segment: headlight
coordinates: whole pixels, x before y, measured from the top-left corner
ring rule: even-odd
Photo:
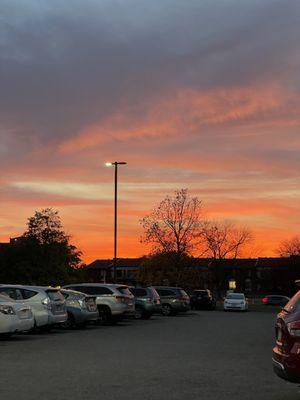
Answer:
[[[5,305],[0,305],[0,312],[7,315],[14,315],[15,313],[14,309],[13,308],[13,307]]]

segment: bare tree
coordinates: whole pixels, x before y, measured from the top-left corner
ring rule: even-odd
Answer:
[[[290,239],[284,240],[280,245],[277,251],[279,255],[283,257],[296,256],[300,256],[300,236],[295,236]]]
[[[196,244],[200,231],[202,225],[201,220],[201,201],[196,197],[191,198],[188,194],[187,189],[182,189],[175,192],[173,197],[168,196],[163,200],[153,210],[150,214],[143,218],[140,222],[144,230],[144,234],[140,241],[147,243],[152,243],[154,252],[162,251],[165,252],[174,252],[178,254],[189,254]]]
[[[247,244],[251,242],[253,238],[250,230],[246,228],[237,228],[233,222],[226,221],[224,222],[207,222],[203,228],[201,233],[202,241],[201,240],[202,256],[207,255],[216,260],[221,260],[227,258],[234,259],[241,255],[241,252]]]

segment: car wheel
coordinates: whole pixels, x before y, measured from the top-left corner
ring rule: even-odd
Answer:
[[[8,332],[10,333],[4,333],[0,334],[0,340],[5,340],[9,339],[12,335],[12,333]]]
[[[144,312],[143,317],[142,315],[142,319],[146,320],[151,318],[152,314],[153,313],[148,312]]]
[[[137,319],[142,319],[144,315],[144,309],[143,311],[142,307],[135,307],[134,318]]]
[[[98,308],[99,316],[98,320],[100,324],[104,325],[107,324],[111,323],[113,319],[112,318],[111,312],[109,308],[110,307],[104,306],[99,306]]]
[[[61,324],[61,327],[65,329],[71,329],[75,327],[75,321],[74,316],[70,313],[68,312],[67,320]]]
[[[76,328],[81,329],[85,329],[87,327],[87,323],[85,322],[80,322],[82,323],[77,323],[76,326]]]
[[[172,308],[169,304],[162,304],[162,314],[165,316],[169,316],[174,315],[174,312]]]

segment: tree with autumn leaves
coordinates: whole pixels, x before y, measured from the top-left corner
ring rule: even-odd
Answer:
[[[140,222],[144,232],[141,241],[152,246],[151,253],[145,260],[141,268],[136,274],[136,278],[142,282],[159,284],[164,280],[172,284],[180,284],[199,283],[203,278],[200,271],[195,269],[195,257],[205,257],[211,259],[210,268],[213,275],[214,285],[220,285],[222,278],[222,270],[220,266],[223,259],[230,258],[237,258],[252,240],[252,234],[249,229],[237,227],[233,222],[224,222],[208,221],[204,218],[202,210],[202,202],[196,197],[190,197],[187,189],[182,189],[175,192],[173,196],[167,196],[153,209],[151,213],[143,218]]]

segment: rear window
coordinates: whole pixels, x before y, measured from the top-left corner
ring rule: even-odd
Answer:
[[[38,292],[31,290],[25,289],[21,289],[21,291],[23,299],[28,299],[33,297],[38,294]]]
[[[148,287],[147,290],[152,293],[153,298],[159,299],[160,297],[157,291],[152,287]]]
[[[167,289],[161,289],[157,288],[156,291],[158,292],[160,296],[165,297],[176,297],[176,293],[171,290]]]
[[[291,312],[300,311],[300,291],[298,291],[289,301],[284,307],[284,310]]]
[[[64,299],[63,295],[58,291],[48,290],[46,292],[49,298],[53,301],[59,301],[64,300]]]
[[[184,290],[180,289],[180,293],[182,297],[190,297],[188,295]]]
[[[146,289],[140,288],[131,288],[130,290],[132,294],[136,297],[147,297],[148,295],[148,293]]]
[[[131,292],[129,291],[128,287],[124,286],[119,286],[121,287],[117,287],[117,290],[122,294],[128,296],[132,296]]]

